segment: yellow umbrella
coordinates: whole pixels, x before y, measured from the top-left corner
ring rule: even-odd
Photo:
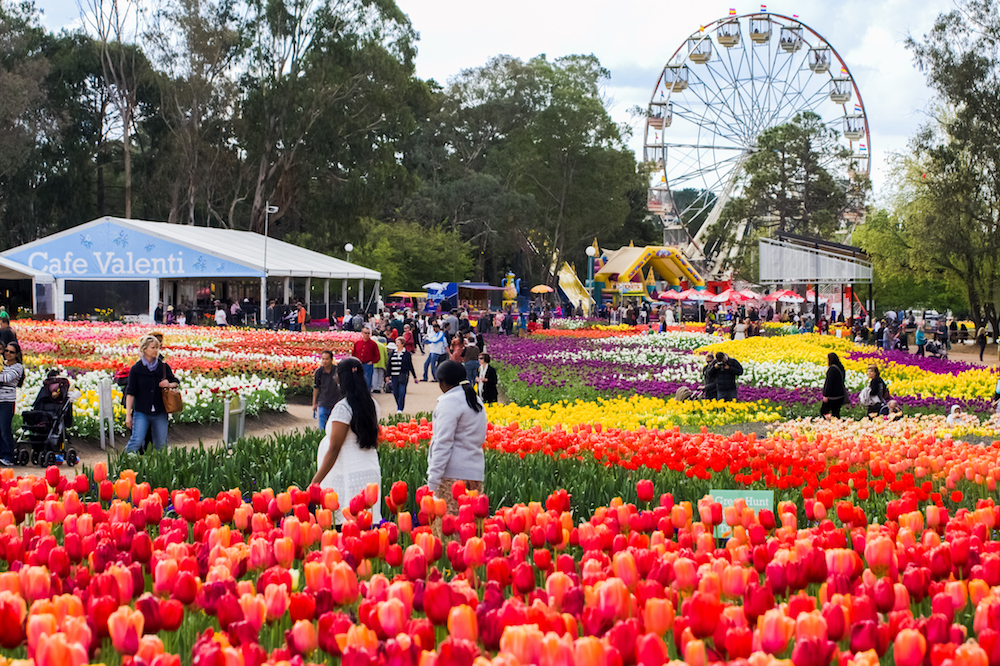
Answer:
[[[541,284],[535,286],[531,288],[530,292],[537,294],[546,293],[550,293],[554,292],[554,289],[547,285]]]

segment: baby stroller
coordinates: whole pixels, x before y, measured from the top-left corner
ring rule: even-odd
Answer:
[[[925,352],[929,357],[948,359],[948,351],[942,343],[932,340],[925,343]]]
[[[44,381],[31,410],[22,413],[23,424],[21,432],[15,445],[14,460],[16,464],[27,465],[30,460],[33,464],[44,466],[56,464],[63,459],[71,466],[76,464],[78,457],[75,450],[67,447],[69,443],[68,428],[72,425],[73,409],[73,402],[69,395],[70,383],[67,378],[56,377],[54,370]]]

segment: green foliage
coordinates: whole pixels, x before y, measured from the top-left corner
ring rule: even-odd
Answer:
[[[900,234],[901,230],[886,210],[878,209],[869,213],[865,223],[854,232],[854,240],[868,252],[873,262],[875,281],[873,287],[873,293],[880,309],[907,309],[911,308],[932,309],[942,312],[951,310],[957,314],[967,312],[969,308],[967,294],[963,284],[954,277],[932,269],[921,270],[910,262],[910,249],[902,242]]]
[[[367,219],[361,225],[362,241],[355,244],[356,262],[381,272],[384,292],[388,294],[400,290],[413,290],[430,281],[460,281],[471,277],[473,270],[470,245],[462,241],[459,233],[439,226],[428,228],[409,222],[388,223]]]

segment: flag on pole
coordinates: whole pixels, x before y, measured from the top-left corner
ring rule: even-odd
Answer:
[[[760,8],[761,13],[763,13],[767,12],[767,8],[766,4],[762,4],[761,3]]]
[[[705,30],[705,26],[700,26],[700,32],[704,32]]]
[[[848,75],[848,71],[846,67],[846,66],[842,66],[841,69],[841,73],[846,75],[847,73]]]
[[[867,149],[865,144],[864,143],[860,143],[859,146],[861,152],[866,152]]]
[[[799,17],[799,15],[793,14],[793,18],[796,19],[800,18]]]
[[[862,113],[862,109],[859,104],[856,103],[854,106],[854,110],[856,114],[860,114]]]
[[[734,8],[730,8],[729,11],[729,15],[731,16],[735,16],[736,14],[736,9]]]

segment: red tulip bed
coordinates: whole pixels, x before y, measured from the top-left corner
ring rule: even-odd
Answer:
[[[67,479],[53,466],[41,477],[15,477],[12,469],[0,472],[0,559],[0,646],[7,657],[33,659],[35,664],[236,665],[325,663],[425,665],[514,664],[662,664],[677,658],[696,666],[713,663],[813,665],[895,663],[905,666],[1000,665],[1000,508],[987,498],[957,509],[920,501],[916,489],[904,490],[880,519],[820,488],[803,517],[793,502],[781,501],[774,512],[712,502],[678,502],[647,479],[635,484],[636,504],[615,500],[585,516],[572,514],[568,491],[558,489],[541,502],[492,507],[488,498],[455,486],[459,515],[447,515],[445,503],[419,488],[412,499],[405,482],[391,483],[384,499],[393,520],[374,526],[369,509],[380,497],[376,485],[351,499],[317,487],[223,492],[204,498],[197,489],[152,488],[127,469],[115,480],[101,463],[90,474]],[[733,536],[722,542],[712,535],[720,524]],[[344,512],[345,524],[333,525],[338,507]],[[399,510],[412,502],[420,509],[413,514]]]

